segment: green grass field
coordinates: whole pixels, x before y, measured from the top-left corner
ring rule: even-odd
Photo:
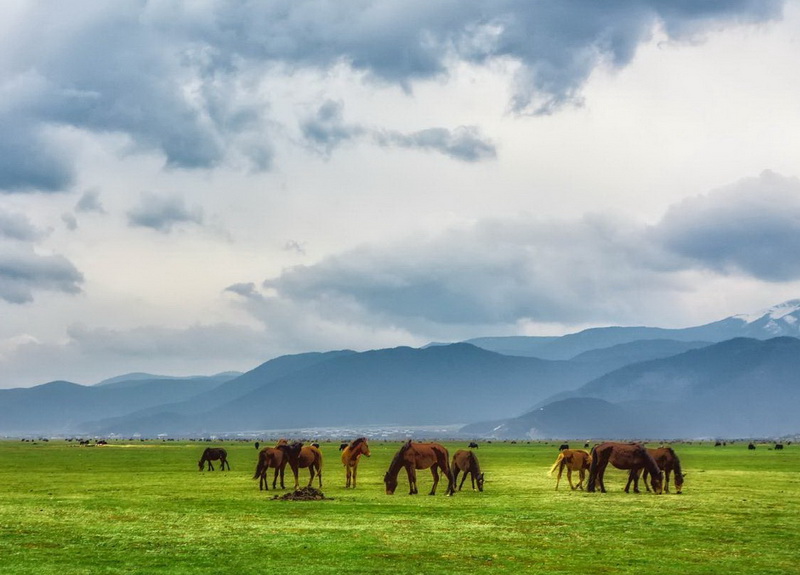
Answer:
[[[557,493],[547,471],[558,455],[556,443],[482,444],[477,452],[487,479],[484,493],[463,491],[452,497],[425,495],[409,496],[403,472],[395,496],[384,495],[382,477],[400,442],[371,444],[372,458],[362,460],[357,490],[345,490],[337,443],[322,444],[325,459],[323,492],[333,501],[271,501],[280,491],[261,492],[252,477],[257,453],[251,443],[214,443],[228,449],[232,471],[198,472],[197,461],[205,444],[168,442],[123,443],[102,447],[82,447],[62,441],[35,444],[7,440],[0,443],[0,574],[13,574],[180,573],[471,573],[496,572],[533,573],[787,574],[800,572],[800,445],[773,452],[763,445],[753,452],[740,443],[716,448],[707,444],[675,445],[687,476],[683,495],[624,494],[624,472],[610,469],[606,475],[607,494],[570,492],[565,476]],[[419,473],[420,492],[427,492],[431,483],[429,471]],[[301,469],[301,486],[307,482],[308,472]],[[448,444],[451,453],[466,444]]]

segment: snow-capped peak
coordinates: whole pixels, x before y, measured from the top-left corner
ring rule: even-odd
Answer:
[[[792,324],[796,321],[794,317],[786,317],[800,310],[800,299],[793,299],[757,312],[749,314],[739,314],[732,317],[742,320],[745,324],[751,324],[768,316],[772,320],[778,320],[784,318],[785,322]]]

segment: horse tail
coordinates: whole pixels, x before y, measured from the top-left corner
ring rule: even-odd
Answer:
[[[260,452],[259,455],[258,460],[253,479],[259,478],[265,469],[266,459],[266,455],[264,452]]]
[[[587,486],[587,492],[594,492],[596,488],[596,481],[598,462],[597,464],[598,459],[596,451],[598,446],[594,446],[591,450],[590,455],[591,462],[589,470],[589,478]]]
[[[553,475],[560,464],[564,458],[564,455],[562,451],[558,456],[555,462],[549,471],[549,475]]]

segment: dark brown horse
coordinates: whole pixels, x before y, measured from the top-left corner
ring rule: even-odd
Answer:
[[[321,451],[312,445],[308,446],[304,446],[300,441],[287,446],[282,446],[288,459],[288,463],[293,473],[295,480],[295,490],[299,489],[299,483],[298,472],[299,468],[308,468],[310,473],[310,477],[308,485],[310,487],[315,476],[318,476],[319,486],[322,489],[322,467],[323,461]]]
[[[259,490],[269,490],[268,481],[266,475],[269,468],[275,468],[272,486],[275,490],[278,477],[280,474],[280,479],[281,489],[285,489],[284,480],[284,470],[288,459],[285,454],[285,449],[278,447],[268,447],[263,449],[259,452],[257,465],[253,479],[259,478]]]
[[[653,491],[657,494],[661,494],[662,488],[663,475],[656,462],[643,445],[636,443],[625,443],[605,442],[594,447],[591,452],[591,462],[587,490],[594,493],[598,484],[601,492],[605,492],[603,478],[605,470],[609,463],[618,469],[629,470],[637,470],[644,469],[649,472]],[[634,480],[634,491],[638,493],[638,474]]]
[[[342,463],[345,467],[346,471],[346,488],[350,488],[352,483],[352,488],[356,488],[356,479],[359,460],[362,455],[370,458],[370,452],[366,437],[360,437],[351,442],[342,452],[341,459]]]
[[[680,461],[677,455],[671,447],[662,447],[660,448],[648,448],[647,450],[656,462],[658,466],[664,473],[664,492],[669,494],[669,487],[670,475],[674,470],[674,485],[677,494],[681,494],[685,475],[682,471]],[[638,477],[633,477],[638,474],[640,470],[636,471],[632,470],[629,476],[628,483],[626,486],[626,492],[632,480],[635,484]],[[648,491],[651,489],[647,484],[649,472],[644,468],[642,478]]]
[[[482,472],[477,458],[473,452],[468,450],[458,450],[453,456],[451,464],[451,469],[453,476],[453,485],[457,483],[459,472],[463,472],[461,483],[458,488],[460,492],[464,482],[468,474],[470,474],[473,492],[477,486],[478,492],[483,492],[484,480],[484,473]]]
[[[552,475],[558,469],[557,481],[555,489],[558,490],[559,483],[564,469],[566,467],[568,481],[572,490],[579,489],[583,490],[583,483],[586,471],[590,469],[592,459],[589,452],[582,450],[576,450],[564,449],[559,454],[549,473]],[[572,471],[579,471],[579,481],[577,485],[573,485],[571,478]]]
[[[199,469],[202,472],[207,462],[208,470],[215,470],[211,461],[220,460],[221,470],[225,470],[226,466],[228,470],[230,470],[230,466],[227,460],[227,451],[223,448],[206,448],[203,453],[198,463]]]
[[[401,469],[405,467],[408,477],[410,490],[409,495],[417,494],[416,470],[430,468],[433,478],[433,484],[430,495],[435,495],[436,488],[439,481],[439,469],[445,475],[448,481],[447,496],[452,495],[454,491],[454,482],[448,459],[449,455],[447,449],[438,443],[413,443],[409,439],[395,455],[384,477],[387,494],[392,495],[398,486],[398,475]]]

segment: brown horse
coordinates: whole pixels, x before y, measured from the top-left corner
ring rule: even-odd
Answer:
[[[410,490],[409,495],[417,494],[416,470],[430,468],[433,478],[433,484],[430,494],[434,496],[439,479],[439,469],[443,472],[448,481],[447,496],[452,495],[454,491],[454,482],[448,460],[449,456],[447,449],[438,443],[413,443],[409,439],[395,455],[384,477],[384,481],[386,488],[386,494],[391,495],[397,488],[400,469],[405,468],[408,476]]]
[[[669,494],[669,487],[670,475],[674,470],[674,485],[677,494],[681,494],[685,475],[682,471],[680,461],[677,455],[671,447],[662,447],[660,448],[648,448],[647,450],[656,462],[658,466],[664,473],[664,492]],[[632,480],[635,484],[638,478],[633,476],[638,474],[641,470],[633,471],[629,475],[628,483],[626,491]],[[649,492],[650,488],[647,484],[648,471],[644,468],[642,477],[645,482],[645,486]]]
[[[350,488],[352,483],[352,488],[356,488],[356,480],[358,464],[361,456],[370,457],[370,452],[366,437],[361,437],[356,439],[346,446],[342,452],[341,460],[346,469],[346,488]]]
[[[579,489],[583,490],[583,483],[586,471],[590,469],[592,459],[589,452],[582,450],[576,450],[564,449],[559,454],[555,462],[549,472],[551,476],[558,469],[557,481],[555,489],[558,490],[559,483],[564,469],[566,467],[568,481],[572,490]],[[572,471],[579,471],[579,481],[577,485],[573,485],[571,478]]]
[[[453,456],[451,464],[451,469],[453,476],[453,485],[457,483],[459,472],[463,472],[461,483],[458,488],[460,492],[468,473],[471,477],[472,489],[475,490],[477,482],[477,488],[479,492],[483,492],[484,480],[484,473],[481,472],[479,463],[477,458],[473,452],[468,450],[458,450]]]
[[[227,451],[223,448],[206,448],[203,453],[198,463],[199,469],[202,472],[207,462],[208,470],[214,471],[212,461],[219,460],[221,465],[221,470],[225,470],[226,464],[229,471],[230,470],[230,466],[227,460]]]
[[[587,488],[588,492],[595,492],[598,483],[601,492],[605,492],[603,478],[605,470],[609,463],[618,469],[629,470],[638,470],[644,468],[649,472],[653,491],[657,494],[661,494],[662,488],[663,475],[656,462],[643,445],[636,443],[625,443],[605,442],[594,447],[591,452],[591,463]],[[638,481],[634,478],[634,491],[638,493]]]
[[[273,489],[276,489],[276,485],[279,474],[280,476],[281,489],[285,489],[284,480],[284,471],[288,459],[285,454],[285,449],[278,447],[268,447],[263,449],[259,452],[257,465],[253,479],[259,478],[259,490],[269,490],[268,481],[266,475],[269,468],[274,468]]]
[[[305,446],[299,441],[287,446],[281,446],[288,458],[288,463],[293,473],[295,480],[295,491],[299,488],[298,468],[308,468],[310,473],[310,477],[308,485],[310,487],[315,476],[318,476],[319,486],[322,489],[322,468],[323,460],[321,451],[313,445]]]

